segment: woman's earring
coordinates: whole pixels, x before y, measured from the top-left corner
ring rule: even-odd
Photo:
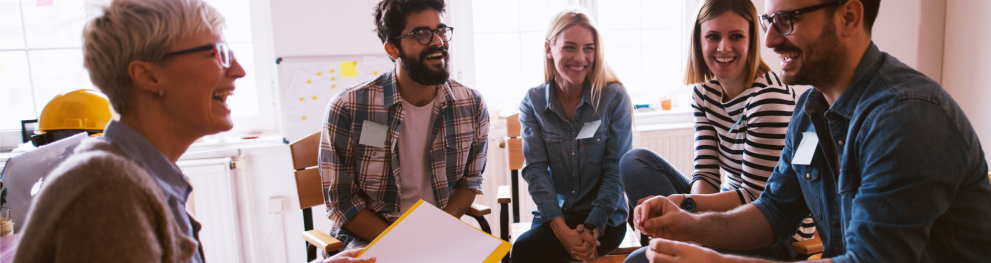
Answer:
[[[160,98],[164,97],[164,93],[165,93],[163,89],[159,89],[157,93],[158,97]]]

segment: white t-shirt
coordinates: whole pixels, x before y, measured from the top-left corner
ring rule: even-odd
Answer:
[[[399,153],[401,170],[400,175],[400,212],[404,213],[420,199],[436,206],[432,184],[429,160],[429,137],[434,119],[433,110],[434,102],[418,108],[401,98],[401,103],[405,110],[405,114],[398,140]]]

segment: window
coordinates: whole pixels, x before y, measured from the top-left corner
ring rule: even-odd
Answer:
[[[499,109],[515,111],[527,90],[543,83],[544,38],[552,16],[569,6],[582,6],[593,16],[602,35],[602,46],[605,58],[625,85],[635,104],[658,103],[658,98],[665,96],[689,97],[690,90],[682,84],[688,33],[686,28],[690,23],[696,0],[514,0],[500,1],[472,0],[469,7],[463,6],[453,7],[460,37],[454,37],[457,42],[452,49],[464,48],[456,45],[469,45],[473,52],[462,52],[453,56],[458,62],[453,63],[460,77],[468,84],[482,92],[488,103]],[[465,19],[458,12],[472,14],[469,30],[461,30],[466,26]]]
[[[59,93],[69,90],[83,88],[95,89],[83,64],[82,46],[82,29],[86,23],[101,13],[94,5],[105,5],[108,0],[65,1],[52,0],[0,0],[0,113],[0,130],[20,129],[20,120],[36,119],[50,99]],[[266,21],[253,21],[250,8],[259,6],[253,0],[249,4],[235,0],[205,0],[223,14],[226,20],[225,38],[239,62],[247,73],[246,77],[236,81],[236,95],[229,100],[236,130],[276,130],[271,99],[271,63],[256,63],[256,57],[272,57],[271,51],[259,51],[255,35],[261,31],[252,27],[253,23],[265,29]],[[262,47],[271,45],[261,42]],[[270,29],[270,20],[266,25]]]

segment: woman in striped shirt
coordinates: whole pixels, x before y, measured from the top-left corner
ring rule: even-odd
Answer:
[[[768,178],[776,165],[785,142],[785,133],[794,108],[795,92],[792,88],[782,84],[777,76],[762,60],[759,54],[759,41],[756,9],[750,0],[706,0],[701,3],[694,28],[685,81],[689,85],[694,84],[693,107],[695,119],[695,168],[690,181],[662,157],[649,149],[635,149],[623,156],[620,163],[620,176],[632,207],[656,195],[663,196],[686,211],[726,211],[756,200],[764,189]],[[794,257],[788,241],[766,247],[745,251],[722,251],[729,253],[787,260]],[[643,248],[628,257],[627,262],[646,262]],[[726,171],[726,180],[722,181],[720,169]],[[641,242],[646,246],[647,240]]]

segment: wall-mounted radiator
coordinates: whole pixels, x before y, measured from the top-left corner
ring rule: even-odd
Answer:
[[[207,262],[215,263],[220,262],[245,262],[242,251],[241,223],[238,216],[237,191],[233,170],[235,163],[232,157],[219,158],[184,160],[179,160],[177,164],[190,181],[194,190],[187,203],[187,208],[203,226],[199,235]]]

